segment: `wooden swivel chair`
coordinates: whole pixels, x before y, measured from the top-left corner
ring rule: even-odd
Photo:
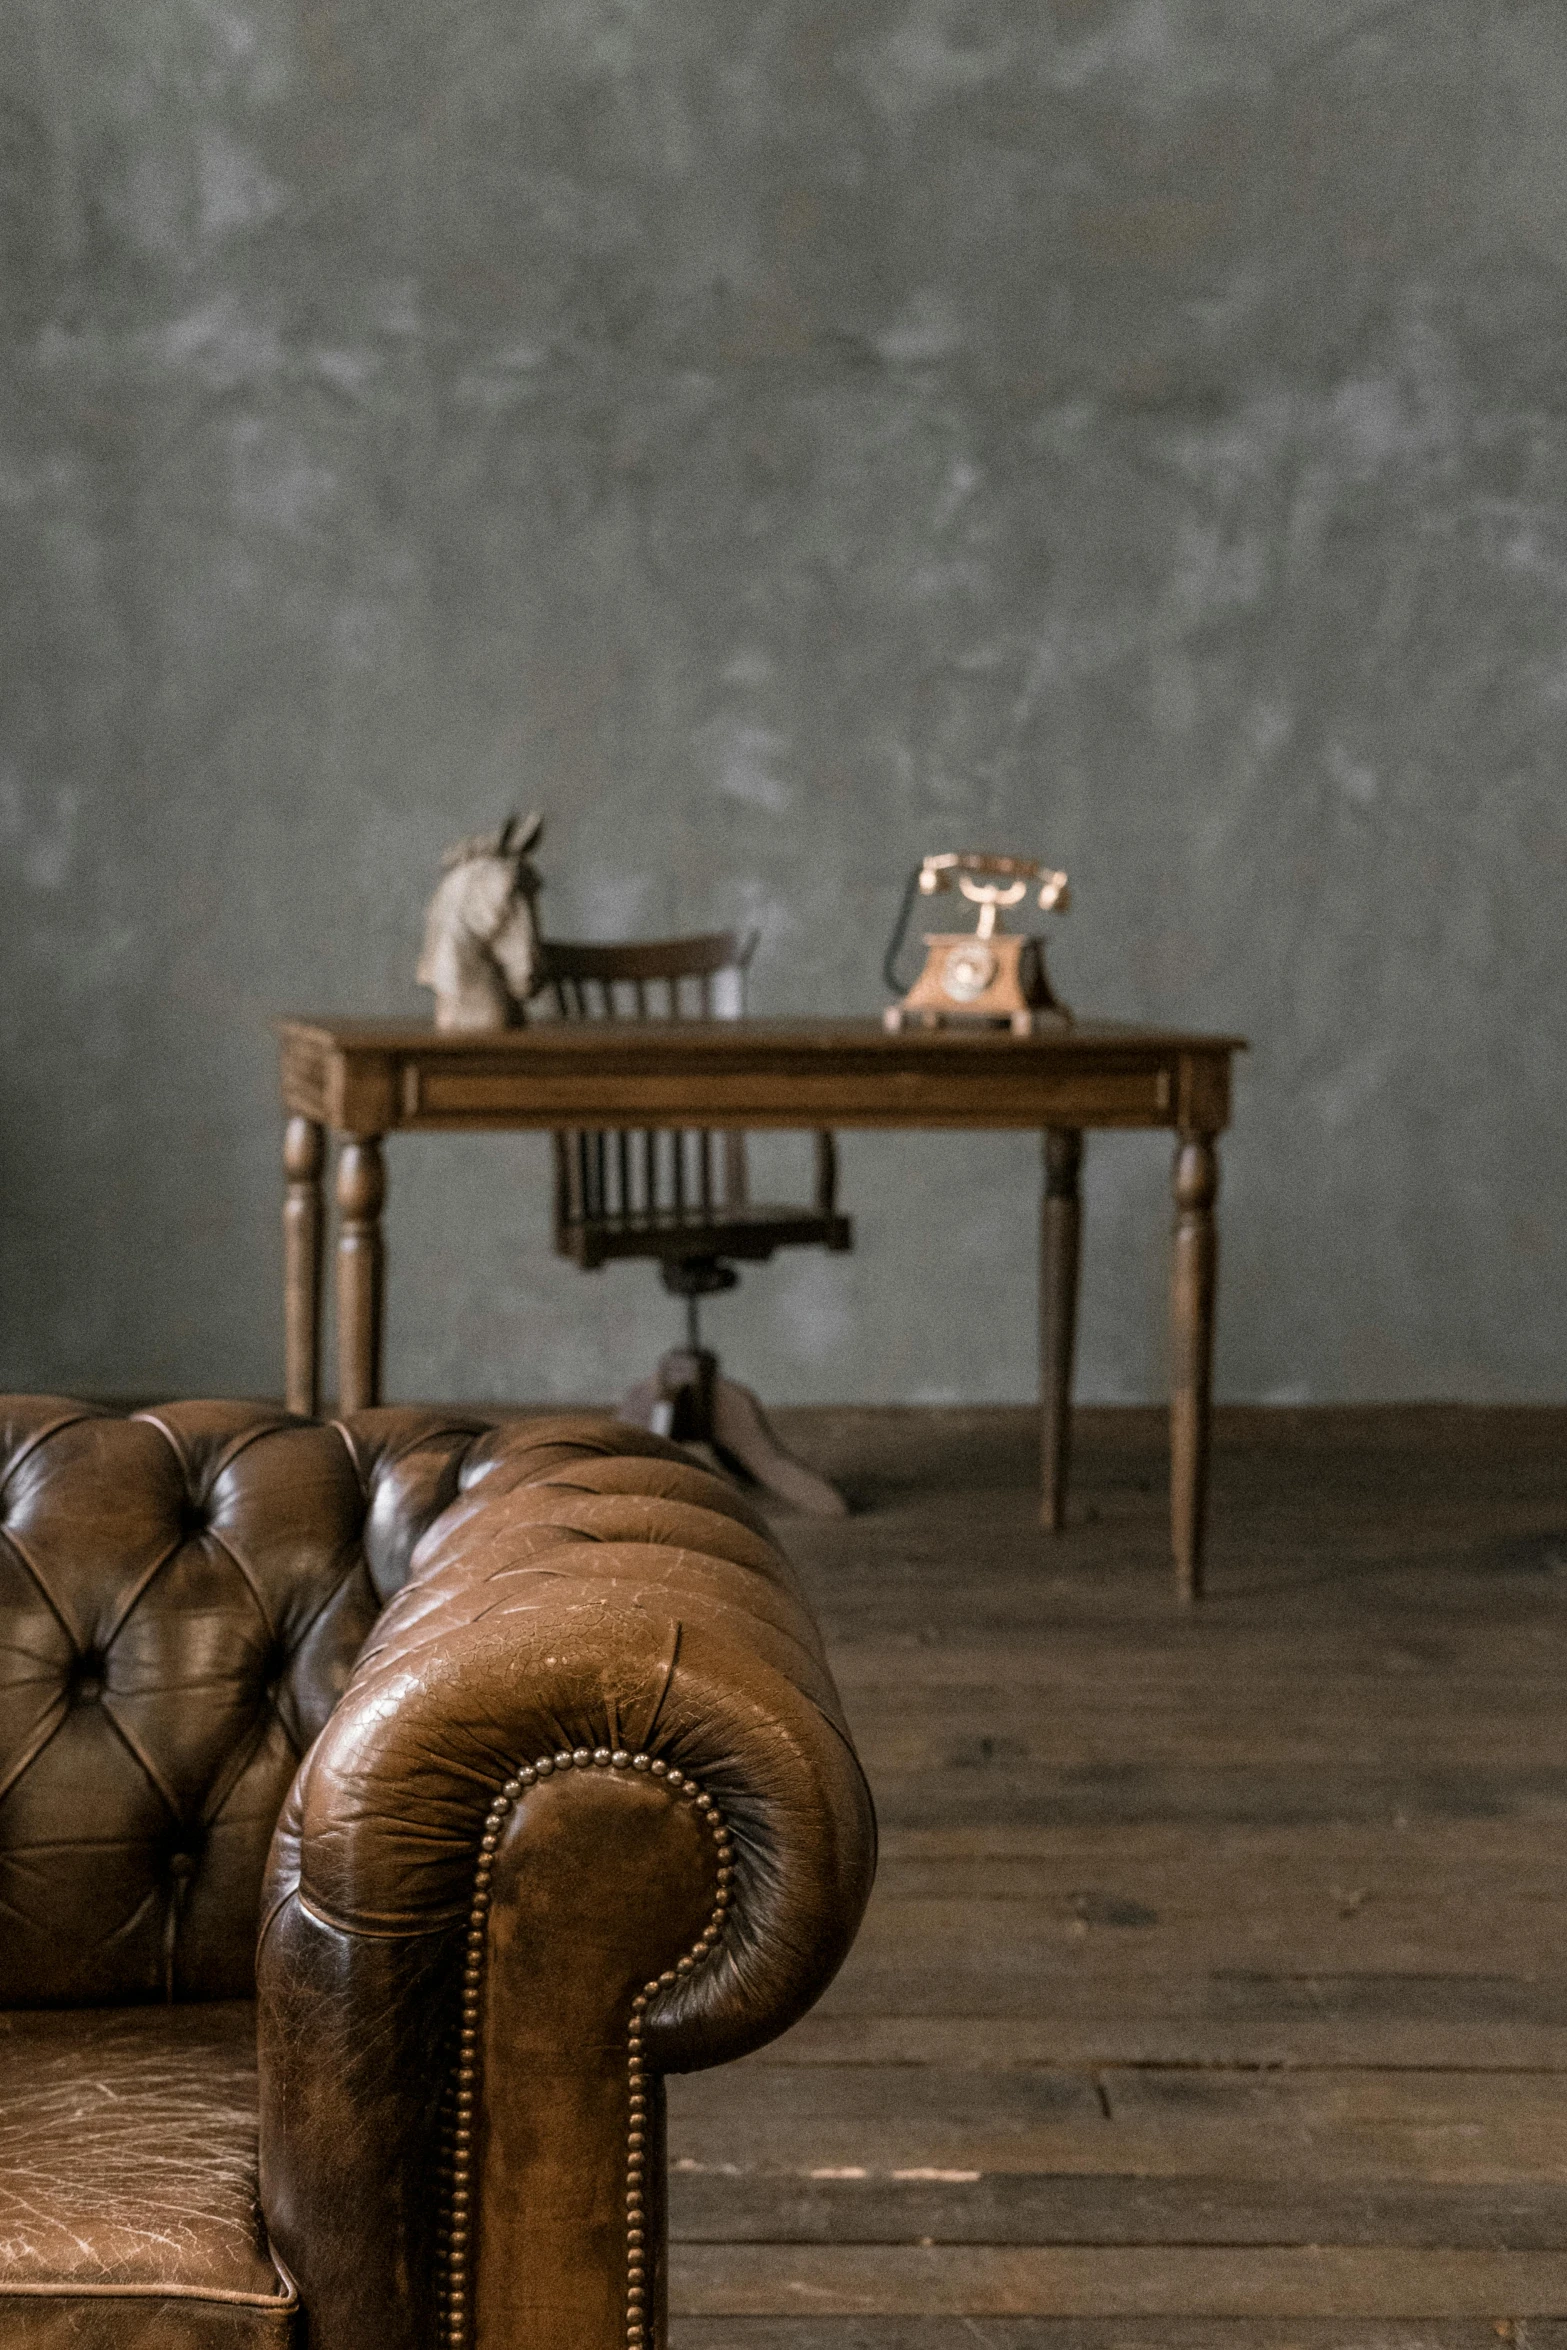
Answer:
[[[700,1335],[700,1299],[736,1286],[735,1262],[764,1262],[780,1247],[815,1246],[841,1252],[852,1248],[851,1222],[835,1210],[836,1151],[830,1132],[815,1135],[816,1195],[811,1205],[760,1204],[749,1197],[745,1137],[736,1131],[566,1131],[555,1135],[555,1247],[587,1271],[621,1258],[654,1259],[666,1289],[686,1302],[686,1344],[664,1355],[655,1376],[630,1390],[619,1416],[675,1440],[705,1442],[724,1460],[801,1509],[828,1516],[845,1514],[844,1498],[779,1444],[753,1392],[725,1377]],[[545,942],[543,995],[563,1018],[738,1018],[755,934],[725,933],[615,945]]]

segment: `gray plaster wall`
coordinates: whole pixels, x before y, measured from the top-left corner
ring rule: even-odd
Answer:
[[[109,1391],[275,1389],[279,1378],[277,1127],[269,1017],[284,1009],[416,1012],[417,925],[443,842],[518,805],[546,808],[550,927],[604,936],[742,921],[761,925],[756,1010],[875,1009],[881,948],[907,867],[932,847],[1002,846],[1067,864],[1078,900],[1052,949],[1059,985],[1084,1010],[1243,1029],[1253,1040],[1226,1159],[1219,1389],[1231,1398],[1551,1397],[1563,1394],[1563,733],[1567,697],[1567,13],[1556,0],[226,0],[8,0],[0,13],[0,957],[0,1382]],[[730,1365],[775,1400],[1020,1397],[1032,1388],[1036,1145],[1027,1137],[847,1138],[856,1256],[778,1259],[711,1315]],[[583,1277],[549,1257],[544,1144],[500,1137],[393,1146],[390,1387],[404,1396],[610,1397],[674,1335],[675,1312],[644,1267]],[[1162,1388],[1167,1145],[1131,1136],[1090,1146],[1082,1392],[1135,1399]]]

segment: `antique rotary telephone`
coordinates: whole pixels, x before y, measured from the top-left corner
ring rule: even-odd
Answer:
[[[884,960],[884,977],[895,993],[903,988],[896,967],[916,893],[929,897],[951,888],[954,877],[963,896],[980,909],[976,931],[966,934],[925,934],[926,963],[914,985],[883,1013],[886,1027],[894,1032],[911,1025],[933,1027],[971,1022],[1008,1025],[1014,1034],[1032,1034],[1038,1025],[1070,1021],[1071,1014],[1050,990],[1041,940],[1003,932],[1000,911],[1020,904],[1034,883],[1040,883],[1038,905],[1045,911],[1065,911],[1070,903],[1068,874],[1023,858],[975,853],[941,853],[927,856],[910,876],[898,920]]]

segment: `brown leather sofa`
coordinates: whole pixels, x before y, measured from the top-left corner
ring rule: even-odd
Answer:
[[[0,2344],[96,2350],[468,2350],[657,2350],[665,2335],[663,2074],[732,2059],[785,2029],[823,1989],[853,1938],[873,1869],[873,1814],[816,1632],[789,1567],[742,1494],[655,1436],[593,1417],[505,1423],[384,1409],[321,1425],[234,1403],[186,1403],[122,1416],[51,1398],[0,1398]]]

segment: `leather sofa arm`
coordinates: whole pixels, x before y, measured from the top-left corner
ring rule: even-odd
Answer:
[[[338,2350],[477,2344],[481,2350],[658,2350],[664,2310],[662,2075],[741,2056],[794,2022],[829,1981],[853,1939],[874,1870],[874,1815],[814,1627],[788,1566],[741,1495],[660,1440],[611,1422],[572,1420],[519,1426],[492,1439],[465,1494],[432,1525],[300,1774],[276,1838],[259,1952],[263,2205],[274,2245],[297,2277],[314,2332]]]

